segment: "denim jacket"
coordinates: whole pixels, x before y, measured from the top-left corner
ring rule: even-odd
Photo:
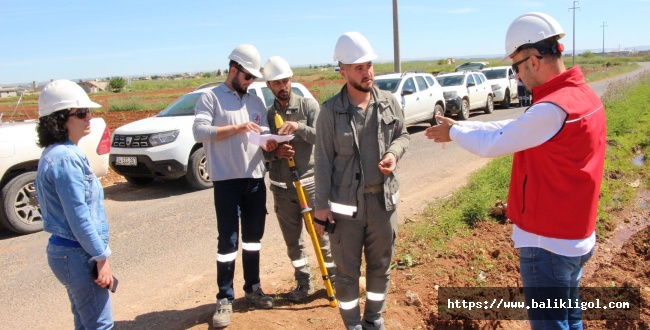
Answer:
[[[90,167],[87,158],[79,148],[68,139],[65,143],[48,146],[43,152],[39,161],[35,185],[44,225],[44,231],[63,238],[78,242],[87,253],[92,256],[92,260],[99,261],[107,259],[111,253],[108,243],[109,239],[108,224],[103,202],[104,198],[102,186]]]

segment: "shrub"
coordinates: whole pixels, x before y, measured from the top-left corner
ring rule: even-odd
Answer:
[[[126,84],[126,81],[121,77],[112,77],[109,81],[109,86],[113,92],[119,92],[123,89]]]
[[[595,54],[593,52],[589,51],[587,51],[583,52],[580,56],[581,56],[585,58],[591,58],[595,57]]]

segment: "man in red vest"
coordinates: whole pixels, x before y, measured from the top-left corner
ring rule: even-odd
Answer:
[[[532,92],[534,103],[518,119],[492,122],[458,122],[449,118],[439,117],[441,124],[427,129],[425,135],[436,142],[456,141],[461,147],[484,157],[494,157],[514,153],[506,216],[514,223],[512,237],[515,248],[520,249],[520,272],[528,307],[532,301],[578,301],[579,284],[583,266],[592,255],[596,241],[595,223],[605,155],[606,126],[605,111],[600,99],[586,83],[579,66],[566,70],[562,57],[563,45],[557,41],[566,34],[558,22],[547,14],[531,12],[520,16],[511,23],[506,35],[506,58],[513,61],[513,69],[528,91]],[[527,312],[533,329],[582,329],[582,316],[580,308],[566,308],[550,309],[529,308]]]

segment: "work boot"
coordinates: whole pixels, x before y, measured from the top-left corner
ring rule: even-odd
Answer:
[[[217,301],[217,307],[212,319],[213,323],[213,327],[218,328],[222,328],[227,326],[230,324],[232,311],[232,301],[230,301],[226,298]]]
[[[301,285],[299,284],[294,290],[289,293],[288,299],[293,302],[299,303],[304,301],[307,297],[308,295],[312,294],[314,290],[313,289],[310,284],[305,285]]]
[[[273,307],[274,303],[274,299],[270,296],[264,294],[259,284],[255,284],[257,285],[253,285],[253,291],[249,293],[245,293],[245,298],[246,302],[254,304],[256,308],[261,309],[269,309]]]
[[[379,319],[371,322],[372,321],[363,320],[363,322],[362,326],[363,330],[385,330],[384,321],[383,317]]]

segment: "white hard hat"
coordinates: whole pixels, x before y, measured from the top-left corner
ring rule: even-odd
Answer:
[[[54,80],[43,87],[38,100],[38,111],[39,117],[47,116],[59,110],[74,108],[101,108],[100,104],[91,101],[86,93],[78,84],[68,80]]]
[[[505,55],[504,60],[509,59],[517,50],[520,46],[528,44],[533,44],[546,39],[553,37],[557,40],[565,36],[564,30],[556,20],[547,14],[538,12],[529,12],[518,17],[512,22],[507,31],[505,41]]]
[[[279,56],[273,56],[269,58],[264,67],[263,76],[264,76],[264,80],[269,81],[279,80],[291,77],[293,76],[293,72],[290,67],[287,61]]]
[[[241,44],[234,49],[228,57],[229,59],[234,61],[241,65],[245,69],[254,76],[258,78],[263,77],[260,71],[261,62],[261,58],[259,53],[257,49],[253,46],[249,44]]]
[[[336,44],[334,54],[334,60],[346,64],[352,64],[363,63],[371,61],[378,57],[371,46],[368,40],[364,36],[357,32],[347,32],[340,36]]]

